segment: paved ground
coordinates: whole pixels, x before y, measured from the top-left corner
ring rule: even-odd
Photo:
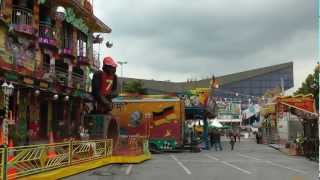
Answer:
[[[258,145],[251,141],[244,141],[246,142],[236,143],[234,152],[230,150],[230,145],[226,142],[223,143],[224,150],[217,152],[214,150],[208,151],[204,151],[200,153],[185,153],[167,154],[153,155],[152,159],[142,164],[134,165],[112,165],[100,168],[67,178],[67,180],[100,180],[104,179],[113,180],[315,180],[318,176],[318,164],[308,160],[303,157],[295,157],[286,155],[265,145]]]

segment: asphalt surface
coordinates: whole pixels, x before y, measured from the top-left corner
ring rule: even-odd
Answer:
[[[223,142],[223,151],[216,152],[215,150],[203,151],[200,153],[187,153],[161,154],[153,155],[152,159],[141,164],[122,164],[124,165],[117,164],[107,166],[66,178],[68,180],[100,180],[104,179],[111,180],[313,180],[318,179],[318,163],[309,160],[303,157],[289,156],[265,145],[256,145],[253,140],[247,140],[235,144],[235,148],[232,152],[229,142]]]

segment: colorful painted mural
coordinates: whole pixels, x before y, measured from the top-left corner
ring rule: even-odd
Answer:
[[[120,133],[124,135],[133,135],[148,136],[150,140],[161,139],[175,140],[176,143],[181,143],[182,139],[182,125],[184,121],[183,117],[184,110],[182,107],[182,102],[178,99],[157,99],[123,100],[119,100],[115,99],[112,114],[119,119],[120,125]]]
[[[77,18],[72,8],[67,8],[66,11],[66,21],[74,26],[84,33],[87,34],[89,33],[89,29],[87,25],[84,22],[82,18]]]
[[[6,50],[12,55],[12,59],[11,64],[14,64],[23,71],[24,70],[28,72],[32,72],[35,68],[36,44],[34,40],[30,39],[20,36],[11,35],[9,34],[6,38]],[[4,58],[5,62],[10,62],[10,60]]]

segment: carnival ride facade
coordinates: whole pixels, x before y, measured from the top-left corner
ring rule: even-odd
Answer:
[[[60,141],[69,138],[77,138],[78,128],[83,122],[81,117],[88,110],[86,103],[92,100],[90,94],[91,83],[90,74],[98,70],[100,66],[98,56],[93,49],[93,44],[102,43],[103,39],[99,36],[94,36],[94,33],[110,33],[111,29],[97,18],[93,13],[92,5],[86,0],[82,1],[76,0],[18,0],[2,0],[0,8],[0,83],[14,84],[14,91],[6,103],[0,102],[2,119],[9,119],[9,132],[1,135],[10,138],[16,145],[34,144],[46,142],[51,138]],[[4,96],[1,92],[0,97]]]

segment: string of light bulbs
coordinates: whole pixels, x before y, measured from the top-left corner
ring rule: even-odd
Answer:
[[[219,89],[215,89],[215,91],[221,92],[225,94],[228,94],[233,95],[239,97],[239,96],[244,97],[256,99],[260,99],[261,97],[251,95],[235,92],[230,91]]]

